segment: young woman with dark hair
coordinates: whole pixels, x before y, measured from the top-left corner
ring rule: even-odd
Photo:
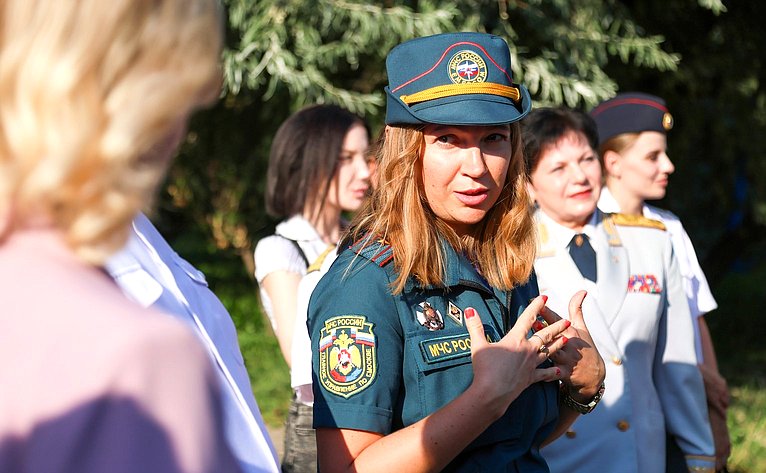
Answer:
[[[259,241],[255,251],[255,275],[260,288],[261,302],[270,320],[285,359],[293,371],[308,370],[310,358],[292,360],[295,331],[305,329],[305,314],[296,314],[299,283],[310,265],[328,251],[334,251],[344,229],[343,212],[353,212],[361,206],[370,189],[370,170],[367,153],[369,134],[363,119],[336,105],[313,105],[296,112],[281,125],[272,143],[267,177],[266,208],[270,215],[286,219],[278,224],[274,234]],[[313,397],[310,384],[294,386],[294,398],[288,416],[282,469],[286,472],[316,470],[316,448],[311,425],[311,405]]]

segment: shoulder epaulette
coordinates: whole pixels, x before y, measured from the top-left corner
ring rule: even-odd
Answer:
[[[393,260],[393,250],[390,244],[388,244],[384,239],[375,239],[366,236],[350,245],[350,249],[359,255],[370,260],[371,261],[381,267],[384,266]]]
[[[323,263],[326,258],[331,252],[338,247],[335,245],[329,245],[312,263],[307,269],[307,274],[316,271],[320,270]]]
[[[602,223],[603,223],[603,229],[607,235],[609,246],[622,246],[621,240],[615,226],[614,218],[614,214],[609,213],[604,215]]]
[[[654,228],[660,230],[665,231],[666,227],[664,223],[658,220],[651,219],[640,215],[631,215],[619,213],[612,214],[612,220],[615,225],[622,226],[644,227],[649,228]]]
[[[538,245],[537,250],[537,257],[540,258],[545,257],[552,256],[556,253],[554,248],[550,244],[549,232],[546,226],[543,222],[538,222],[537,227],[537,241]]]

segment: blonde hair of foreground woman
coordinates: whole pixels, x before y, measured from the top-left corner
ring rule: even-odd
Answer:
[[[138,210],[149,203],[166,170],[174,148],[182,136],[190,112],[216,97],[220,82],[219,59],[222,33],[221,10],[215,0],[3,0],[0,9],[0,218],[0,241],[16,228],[43,223],[59,229],[72,249],[83,259],[97,265],[125,242],[128,226]]]

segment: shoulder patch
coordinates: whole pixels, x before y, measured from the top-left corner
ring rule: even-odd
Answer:
[[[336,245],[331,244],[315,259],[307,269],[307,274],[316,271],[320,270],[323,263],[326,258],[331,252],[337,248]]]
[[[350,245],[350,249],[358,255],[368,259],[382,268],[384,266],[393,260],[393,248],[383,239],[376,239],[366,236]]]
[[[371,385],[376,378],[377,366],[377,357],[376,338],[373,332],[373,324],[367,321],[366,317],[362,315],[345,315],[333,317],[325,321],[320,333],[319,350],[319,371],[318,375],[321,387],[329,392],[342,397],[347,398],[360,392]]]
[[[658,220],[650,219],[643,216],[623,214],[621,213],[612,214],[612,220],[615,225],[622,226],[644,227],[649,228],[654,228],[660,230],[665,231],[666,227],[664,223]]]

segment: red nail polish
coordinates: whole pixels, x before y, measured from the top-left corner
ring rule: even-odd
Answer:
[[[543,298],[544,304],[546,304],[548,299],[548,297],[549,296],[545,295],[540,296]]]
[[[465,309],[465,315],[466,319],[468,319],[473,318],[476,314],[476,312],[474,308],[470,307]]]
[[[562,336],[562,344],[564,345],[568,342],[568,338],[566,336]]]
[[[556,368],[556,376],[560,376],[561,374],[561,372],[559,368]]]
[[[567,328],[571,325],[571,323],[569,320],[565,320],[564,324],[566,329]]]
[[[538,321],[535,321],[533,324],[533,330],[535,331],[539,331],[543,329],[544,327],[542,323]]]

